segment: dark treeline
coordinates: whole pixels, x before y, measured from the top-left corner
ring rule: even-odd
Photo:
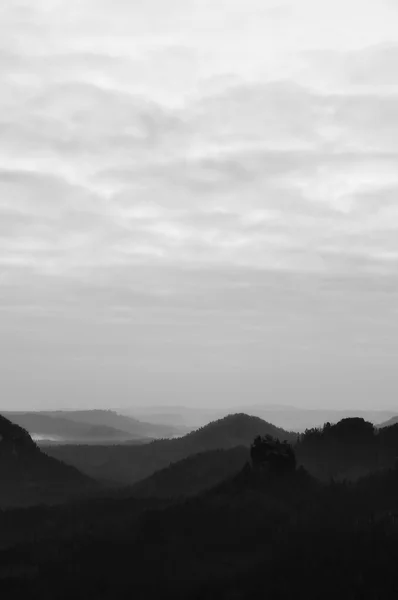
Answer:
[[[114,504],[93,505],[87,523],[80,517],[81,530],[62,536],[56,530],[29,543],[20,544],[0,556],[3,581],[10,593],[29,593],[30,598],[129,598],[155,598],[159,595],[182,598],[248,598],[265,587],[277,597],[291,597],[302,594],[311,598],[327,597],[356,598],[390,598],[397,589],[398,529],[395,515],[398,495],[398,473],[387,471],[350,483],[321,484],[301,469],[276,477],[248,466],[236,477],[217,489],[195,498],[168,506],[136,507],[125,502],[123,511]],[[59,515],[58,526],[67,526]],[[104,517],[111,526],[103,527]]]
[[[360,418],[345,419],[334,425],[327,423],[321,428],[310,429],[300,436],[295,447],[298,462],[304,466],[311,474],[325,481],[342,478],[354,479],[379,469],[394,467],[398,454],[398,424],[380,429],[375,428],[372,424]]]
[[[295,438],[289,438],[295,452],[294,462],[303,467],[313,476],[325,482],[333,480],[355,480],[360,477],[378,470],[393,468],[398,454],[398,425],[379,429],[362,419],[345,419],[334,425],[328,423],[323,427],[309,430]],[[241,469],[247,459],[247,450],[241,446],[226,450],[214,450],[191,455],[185,459],[173,463],[169,466],[156,472],[151,476],[138,482],[129,490],[133,495],[142,497],[151,496],[160,498],[190,496],[216,485]],[[283,435],[279,435],[279,443],[283,443]],[[264,449],[264,445],[260,445],[260,454]],[[256,444],[254,444],[254,458],[256,455]],[[162,458],[167,460],[167,452]]]
[[[397,426],[379,430],[361,419],[351,419],[309,431],[290,442],[272,436],[266,431],[252,438],[251,446],[220,451],[212,450],[193,456],[168,467],[142,483],[141,492],[134,498],[134,487],[100,497],[71,502],[59,506],[0,511],[0,588],[5,598],[29,597],[34,600],[95,598],[101,600],[130,598],[149,599],[161,597],[179,599],[242,599],[267,596],[274,598],[386,599],[396,597],[398,592],[398,469],[395,463],[398,434]]]

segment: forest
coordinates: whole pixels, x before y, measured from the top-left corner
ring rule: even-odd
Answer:
[[[276,598],[394,598],[398,592],[397,558],[398,554],[398,424],[378,428],[360,418],[348,419],[296,434],[278,431],[244,415],[233,415],[189,435],[171,442],[176,460],[163,467],[134,484],[104,485],[64,463],[59,463],[77,492],[74,496],[32,503],[24,507],[3,501],[0,517],[0,586],[5,598],[63,599],[78,598],[190,598],[194,599],[271,597]],[[0,473],[15,473],[14,481],[9,474],[7,486],[14,487],[14,497],[33,480],[27,477],[27,467],[51,459],[16,429],[6,432],[4,419],[0,456]],[[45,470],[35,469],[41,488],[52,484],[43,480]],[[169,445],[164,439],[154,446],[162,453]]]

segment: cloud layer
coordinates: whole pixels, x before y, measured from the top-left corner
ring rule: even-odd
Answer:
[[[44,403],[51,403],[57,381],[83,377],[74,394],[95,404],[92,377],[100,359],[111,373],[101,379],[105,387],[150,394],[143,373],[207,373],[219,377],[223,387],[238,369],[261,381],[250,390],[258,395],[273,374],[276,390],[287,369],[296,376],[304,403],[315,368],[332,376],[350,360],[351,372],[378,361],[388,372],[388,391],[396,385],[388,369],[396,350],[394,325],[398,252],[398,81],[395,67],[398,54],[397,12],[394,3],[352,0],[335,2],[254,0],[184,0],[132,2],[125,0],[4,0],[0,9],[0,321],[3,332],[0,352],[11,374],[19,365]],[[25,402],[29,384],[17,383],[10,375],[8,402]],[[368,385],[353,377],[358,394]],[[134,388],[131,368],[142,383]],[[166,397],[176,391],[168,380]],[[151,392],[157,400],[161,391],[155,385]]]

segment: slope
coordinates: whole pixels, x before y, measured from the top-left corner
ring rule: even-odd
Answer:
[[[57,417],[66,418],[72,421],[79,423],[89,424],[93,426],[104,426],[109,427],[129,433],[132,438],[142,439],[145,438],[152,438],[171,437],[186,432],[186,428],[177,426],[171,423],[149,423],[139,420],[128,415],[123,415],[111,410],[104,410],[96,409],[94,410],[62,411],[57,411],[42,413],[52,417]]]
[[[67,499],[81,493],[91,492],[97,489],[97,484],[73,467],[62,463],[44,454],[33,441],[27,431],[0,415],[0,506],[24,506],[44,502],[56,502]]]
[[[212,450],[193,455],[171,464],[166,468],[156,472],[148,478],[138,482],[129,491],[132,496],[143,498],[173,498],[193,496],[215,486],[227,478],[232,476],[240,471],[248,461],[248,450],[244,445],[226,450]]]
[[[177,439],[167,440],[157,440],[149,444],[138,446],[61,446],[46,448],[47,454],[75,466],[85,473],[100,480],[116,482],[125,485],[130,485],[153,474],[154,472],[167,467],[171,464],[192,455],[211,450],[228,449],[240,446],[249,447],[255,436],[269,434],[280,439],[286,439],[290,442],[295,442],[296,434],[284,431],[256,417],[249,416],[242,413],[229,416],[211,423],[204,427]]]
[[[130,433],[110,426],[80,422],[66,417],[67,413],[60,415],[31,412],[7,412],[3,415],[14,423],[27,430],[31,436],[37,439],[50,440],[67,443],[72,442],[83,442],[88,443],[95,442],[99,443],[117,441],[126,441],[132,438]]]
[[[390,419],[376,426],[380,429],[387,428],[385,427],[390,427],[394,425],[398,424],[398,416],[395,416]]]

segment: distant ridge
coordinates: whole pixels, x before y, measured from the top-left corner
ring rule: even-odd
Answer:
[[[396,416],[378,425],[378,428],[384,428],[393,426],[397,424],[398,422],[398,416]]]
[[[288,406],[262,405],[257,405],[246,408],[245,411],[257,416],[282,428],[301,432],[308,428],[323,426],[325,422],[336,423],[345,418],[362,418],[376,425],[398,415],[398,411],[378,410],[340,409],[324,409],[300,408]]]
[[[255,416],[286,430],[303,431],[307,428],[322,426],[325,422],[338,423],[342,418],[361,417],[376,425],[398,415],[398,410],[372,410],[300,407],[284,404],[269,403],[265,402],[246,405],[237,405],[228,409],[206,407],[166,406],[140,406],[128,409],[119,409],[122,414],[134,415],[141,420],[156,423],[183,424],[192,430],[224,417],[228,413],[243,413]]]
[[[277,427],[259,418],[240,413],[222,418],[179,438],[157,440],[140,446],[127,444],[123,446],[102,447],[96,446],[64,446],[52,447],[45,449],[48,454],[75,466],[92,477],[105,481],[116,482],[125,485],[130,485],[153,474],[154,472],[167,467],[171,464],[193,455],[213,450],[226,450],[240,446],[249,447],[256,435],[271,435],[276,438],[294,443],[297,438],[296,434]]]
[[[113,411],[108,410],[89,410],[85,411],[60,411],[38,412],[5,412],[4,415],[11,421],[22,427],[38,440],[46,440],[61,443],[115,443],[131,440],[139,441],[164,437],[170,437],[182,431],[178,428],[167,425],[156,425],[139,421],[131,417],[120,415]]]

